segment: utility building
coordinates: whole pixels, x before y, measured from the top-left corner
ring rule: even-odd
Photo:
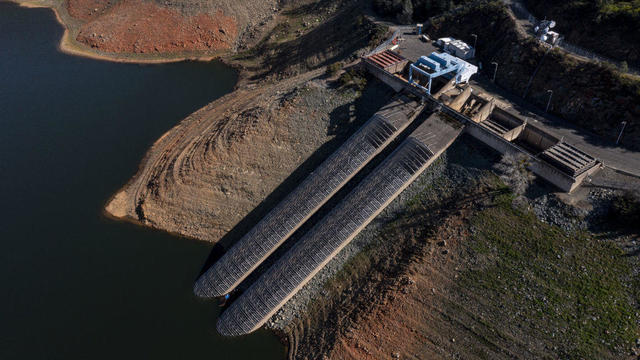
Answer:
[[[471,76],[477,72],[478,68],[474,65],[467,62],[461,59],[446,53],[440,53],[434,52],[428,56],[421,56],[416,63],[410,65],[409,74],[409,83],[423,89],[427,94],[431,95],[431,87],[433,79],[442,76],[449,79],[455,78],[455,83],[458,84],[468,82]],[[415,78],[416,73],[425,78],[426,78],[426,87],[420,84]]]
[[[467,60],[475,57],[475,48],[469,45],[464,41],[448,37],[437,39],[436,44],[442,48],[442,50],[446,52],[464,60]]]
[[[448,43],[444,49],[444,50],[453,55],[457,57],[465,60],[473,58],[475,55],[475,49],[463,41],[459,40],[453,40]]]

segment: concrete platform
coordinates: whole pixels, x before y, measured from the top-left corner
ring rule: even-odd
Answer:
[[[597,160],[591,156],[571,145],[563,142],[561,142],[545,150],[541,155],[541,157],[573,176],[580,175],[596,164]]]
[[[393,50],[402,56],[406,58],[411,62],[415,62],[422,56],[426,56],[430,54],[435,51],[441,52],[439,47],[435,46],[435,42],[433,39],[428,42],[424,42],[420,40],[418,35],[410,32],[404,32],[406,33],[401,33],[401,37],[405,40],[398,43],[398,48]]]

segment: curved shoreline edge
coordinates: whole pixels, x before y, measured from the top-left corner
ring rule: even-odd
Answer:
[[[235,91],[243,81],[244,77],[238,65],[225,61],[223,56],[227,51],[218,51],[219,55],[193,56],[176,56],[172,54],[165,54],[169,57],[152,59],[144,58],[128,58],[139,56],[135,54],[123,54],[103,55],[81,45],[71,38],[71,31],[68,24],[64,20],[64,16],[60,14],[61,10],[55,5],[36,0],[8,0],[8,2],[14,3],[21,7],[30,8],[41,8],[50,9],[54,14],[57,21],[63,28],[64,32],[57,46],[59,51],[66,54],[96,60],[118,63],[143,64],[154,64],[173,63],[185,61],[199,61],[206,62],[217,60],[236,71],[237,79],[233,89],[229,93],[222,96],[224,98]],[[109,198],[103,204],[101,213],[105,218],[117,221],[121,221],[148,228],[169,233],[175,236],[197,240],[203,240],[191,236],[166,229],[139,220],[128,211],[127,201],[132,199],[129,193],[131,186],[140,180],[141,173],[153,156],[154,150],[161,146],[164,139],[178,127],[186,118],[178,119],[175,125],[170,128],[151,144],[142,157],[135,173],[127,182],[117,188]],[[202,110],[211,104],[210,103],[194,111],[191,115]],[[214,102],[219,99],[213,99]]]
[[[65,54],[98,60],[120,63],[143,64],[155,64],[172,63],[184,61],[200,61],[207,62],[218,59],[227,51],[219,51],[214,54],[201,55],[180,55],[168,54],[160,55],[155,58],[148,58],[147,55],[141,55],[129,53],[119,54],[114,53],[110,54],[96,52],[87,47],[81,45],[76,41],[71,38],[69,26],[64,20],[60,13],[60,9],[51,4],[48,4],[32,0],[8,0],[24,8],[42,8],[49,9],[53,12],[58,23],[64,28],[64,32],[58,44],[58,50]]]

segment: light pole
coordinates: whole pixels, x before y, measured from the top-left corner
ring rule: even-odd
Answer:
[[[491,64],[495,65],[494,74],[493,72],[492,82],[496,83],[495,82],[496,74],[497,74],[498,64],[497,62],[492,62]]]
[[[618,144],[620,140],[624,130],[627,123],[626,121],[622,121],[621,123],[622,127],[619,135],[617,139],[616,144]]]
[[[547,92],[549,95],[548,101],[545,112],[548,112],[550,106],[552,95],[553,95],[553,91],[551,90],[547,90]]]
[[[475,34],[471,34],[472,37],[474,37],[473,54],[474,58],[475,56],[477,40],[477,37],[479,37]]]

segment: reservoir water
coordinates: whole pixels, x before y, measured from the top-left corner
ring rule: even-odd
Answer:
[[[192,295],[192,285],[211,249],[208,244],[108,219],[102,215],[102,209],[109,197],[132,176],[145,152],[156,139],[187,115],[231,90],[236,80],[236,73],[219,63],[186,62],[160,65],[118,64],[65,55],[56,49],[63,30],[50,10],[21,8],[11,3],[0,3],[0,359],[283,359],[285,351],[274,335],[266,331],[236,339],[222,338],[214,331],[219,309],[215,303],[200,301]]]

